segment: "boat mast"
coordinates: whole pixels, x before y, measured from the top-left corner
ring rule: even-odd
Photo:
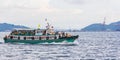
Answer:
[[[46,18],[45,20],[47,24],[46,29],[46,34],[49,33],[49,34],[53,34],[54,32],[53,26],[51,26],[47,20]]]
[[[47,24],[46,28],[49,29],[50,29],[50,25],[48,21],[47,22],[47,17],[45,20]]]

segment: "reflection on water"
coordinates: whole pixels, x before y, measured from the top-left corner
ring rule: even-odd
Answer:
[[[79,38],[75,43],[69,44],[64,43],[56,44],[57,43],[49,44],[16,44],[4,43],[0,43],[0,60],[120,60],[120,41],[119,36],[120,38],[120,32],[77,32],[72,34],[79,34],[80,37]],[[4,42],[2,38],[3,36],[7,34],[7,33],[2,32],[0,36],[1,40],[0,41],[3,42]]]

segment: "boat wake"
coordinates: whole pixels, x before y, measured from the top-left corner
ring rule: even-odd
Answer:
[[[43,43],[38,45],[50,46],[77,46],[77,44],[73,43],[67,43],[61,42],[63,43]]]

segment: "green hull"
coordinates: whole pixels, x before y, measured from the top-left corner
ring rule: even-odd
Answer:
[[[60,43],[64,41],[69,42],[74,42],[76,38],[77,39],[79,37],[70,37],[68,38],[63,38],[51,40],[18,40],[8,39],[4,39],[5,43],[24,43],[33,44],[46,43],[51,43],[55,42],[56,43]]]
[[[65,41],[70,42],[74,42],[74,40],[73,39],[69,40],[64,40],[60,39],[56,40],[13,40],[7,39],[9,40],[5,40],[5,43],[27,43],[32,44],[45,43],[50,43],[54,42],[57,43]]]

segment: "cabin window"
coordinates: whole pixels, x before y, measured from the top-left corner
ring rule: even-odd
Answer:
[[[34,37],[31,37],[32,40],[34,40]]]
[[[26,37],[24,37],[24,40],[26,40]]]
[[[13,36],[10,36],[10,39],[13,39]]]
[[[41,36],[41,40],[46,40],[46,36]]]
[[[20,40],[20,37],[18,37],[18,40]]]
[[[39,40],[41,40],[41,37],[39,37]]]
[[[37,30],[35,35],[42,35],[43,34],[42,31],[38,30]]]

